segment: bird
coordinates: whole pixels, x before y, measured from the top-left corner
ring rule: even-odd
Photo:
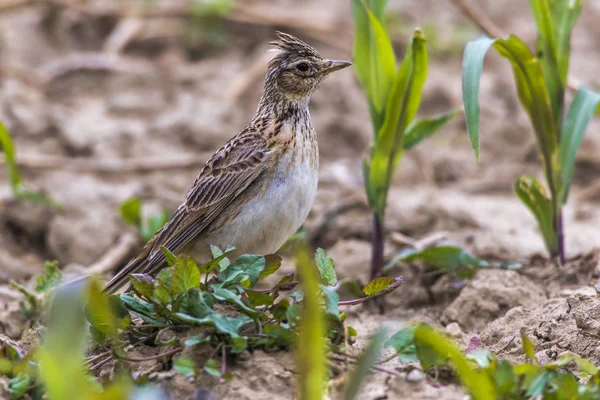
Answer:
[[[175,211],[170,219],[147,243],[138,255],[134,258],[107,283],[104,289],[105,293],[115,293],[128,283],[130,274],[140,273],[156,276],[160,270],[167,266],[163,246],[175,255],[187,255],[197,260],[209,261],[211,256],[210,245],[226,248],[231,245],[235,247],[234,257],[241,254],[271,254],[279,250],[283,243],[301,227],[313,205],[317,191],[319,160],[317,137],[309,113],[309,100],[324,78],[334,72],[350,66],[350,62],[324,58],[314,48],[290,34],[276,31],[276,40],[270,42],[275,55],[268,63],[263,92],[256,113],[248,125],[216,152],[204,165],[180,206]]]

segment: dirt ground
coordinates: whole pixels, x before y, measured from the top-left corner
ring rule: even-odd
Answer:
[[[43,260],[58,259],[66,276],[79,276],[89,268],[104,271],[107,277],[142,245],[131,241],[132,228],[121,222],[117,205],[134,194],[143,198],[148,211],[176,208],[208,155],[245,126],[252,116],[261,93],[269,40],[277,29],[300,36],[329,58],[351,59],[352,21],[349,1],[242,0],[215,32],[198,36],[191,23],[175,11],[183,1],[156,1],[151,17],[140,18],[117,7],[128,2],[94,0],[85,2],[60,0],[11,8],[0,5],[0,120],[12,131],[26,184],[41,189],[65,207],[57,211],[12,199],[4,168],[0,168],[0,332],[18,340],[27,327],[20,318],[17,297],[7,284],[11,278],[25,284],[43,268]],[[469,282],[434,275],[417,265],[401,265],[395,273],[406,278],[402,287],[387,297],[384,315],[363,306],[350,310],[350,324],[358,330],[357,353],[375,327],[386,324],[397,329],[415,320],[433,322],[465,344],[478,334],[482,346],[507,359],[523,361],[518,330],[525,327],[541,359],[569,350],[600,364],[600,349],[593,338],[600,334],[600,303],[595,288],[599,281],[600,205],[600,118],[591,122],[577,160],[574,184],[565,213],[568,264],[559,267],[548,261],[534,219],[512,192],[512,181],[521,174],[541,175],[529,122],[518,106],[510,69],[503,59],[490,53],[481,84],[482,124],[481,163],[475,162],[462,117],[448,124],[438,135],[405,155],[394,181],[385,225],[389,257],[405,247],[394,232],[418,239],[440,234],[481,258],[520,263],[520,270],[483,269]],[[339,278],[368,279],[370,219],[362,191],[361,160],[372,138],[366,103],[351,68],[333,75],[312,98],[311,113],[320,143],[320,183],[316,203],[305,226],[317,246],[324,247],[335,261]],[[448,0],[390,1],[390,28],[399,55],[414,25],[422,27],[429,41],[430,69],[420,113],[423,117],[461,107],[461,53],[465,43],[480,33]],[[156,371],[156,377],[176,399],[190,398],[199,386],[226,398],[293,399],[294,366],[292,353],[258,353],[248,355],[233,366],[234,381],[224,385],[206,378],[194,383],[170,372]],[[374,373],[360,399],[461,399],[465,395],[455,385],[443,385],[392,361],[385,365],[402,376]],[[589,0],[574,35],[571,74],[578,82],[596,83],[600,48],[600,5]],[[506,32],[515,33],[533,46],[536,31],[526,1],[471,1]],[[323,225],[325,213],[345,203],[356,205]],[[342,382],[331,381],[333,399]]]

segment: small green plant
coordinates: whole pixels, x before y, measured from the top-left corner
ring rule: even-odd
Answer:
[[[352,5],[355,24],[354,57],[355,71],[367,97],[373,130],[373,144],[363,166],[364,181],[369,204],[374,212],[373,220],[371,278],[377,277],[383,266],[384,243],[383,227],[387,198],[393,175],[399,164],[403,153],[434,133],[449,120],[459,113],[455,111],[430,119],[413,122],[421,100],[422,91],[427,75],[428,61],[424,37],[419,29],[415,30],[409,42],[404,59],[398,68],[391,42],[382,24],[384,11],[387,0],[353,0]]]
[[[459,278],[472,278],[479,268],[495,268],[516,269],[520,268],[520,264],[507,263],[503,262],[497,263],[491,262],[475,257],[461,247],[444,244],[422,249],[410,248],[402,251],[395,256],[389,263],[384,266],[383,272],[387,272],[393,269],[400,262],[412,262],[419,261],[426,265],[447,273],[452,273]]]
[[[41,203],[52,207],[59,208],[60,205],[45,195],[39,192],[30,190],[23,185],[22,178],[17,166],[16,155],[13,142],[9,132],[2,122],[0,122],[0,149],[4,153],[6,166],[10,184],[13,194],[17,198],[23,200]]]
[[[163,210],[146,218],[144,218],[142,211],[143,204],[141,198],[133,197],[121,203],[120,208],[119,208],[122,219],[129,224],[137,227],[140,236],[144,242],[149,241],[160,228],[169,220],[169,216],[167,212]]]
[[[474,400],[514,400],[537,399],[560,400],[592,400],[600,397],[600,371],[588,361],[574,354],[567,353],[543,365],[539,363],[534,354],[534,347],[526,335],[521,333],[524,351],[531,362],[520,364],[513,364],[504,360],[500,360],[485,349],[474,349],[465,354],[450,340],[426,324],[420,324],[402,329],[385,342],[385,347],[393,347],[396,351],[400,362],[419,361],[423,369],[438,368],[447,364],[451,365],[464,388]],[[580,373],[577,377],[563,368],[573,362],[578,365]]]
[[[136,390],[132,380],[123,375],[104,385],[90,374],[86,367],[85,356],[89,346],[88,322],[86,322],[86,312],[89,318],[91,308],[94,315],[113,315],[108,305],[108,298],[102,294],[100,283],[95,280],[85,282],[81,281],[57,288],[52,304],[46,331],[43,336],[41,346],[27,355],[16,343],[5,342],[0,348],[0,374],[9,377],[9,390],[13,399],[25,398],[36,400],[48,399],[53,400],[76,399],[104,400],[134,398]],[[38,280],[38,285],[46,286],[51,280]],[[147,388],[144,394],[148,394],[152,388]],[[97,317],[92,321],[100,321]],[[108,317],[102,321],[110,321]]]
[[[527,176],[519,177],[515,183],[516,194],[536,218],[546,247],[552,257],[558,256],[564,264],[565,259],[564,236],[562,209],[567,200],[575,165],[575,158],[586,128],[600,102],[600,95],[585,87],[578,89],[565,117],[565,92],[568,76],[571,32],[581,12],[582,0],[529,0],[538,28],[538,37],[535,55],[518,37],[511,35],[504,39],[494,39],[482,37],[468,44],[464,53],[462,78],[466,120],[468,131],[477,160],[479,160],[479,128],[480,112],[478,95],[479,85],[485,54],[492,46],[502,56],[510,61],[513,71],[520,103],[529,116],[537,142],[545,178],[549,193],[536,178]]]
[[[45,271],[36,278],[36,284],[33,292],[29,290],[22,285],[13,280],[9,281],[11,285],[26,297],[20,304],[21,311],[25,317],[35,320],[40,318],[45,310],[51,298],[51,292],[55,289],[62,279],[62,275],[58,267],[58,262],[54,261],[50,262],[48,260],[45,264]]]

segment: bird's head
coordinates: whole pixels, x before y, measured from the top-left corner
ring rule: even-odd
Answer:
[[[291,35],[280,32],[276,32],[277,40],[272,42],[273,50],[277,53],[268,66],[266,83],[274,87],[266,89],[275,90],[289,100],[303,102],[308,100],[325,76],[335,71],[348,67],[352,63],[345,61],[331,60],[324,58],[312,47]]]

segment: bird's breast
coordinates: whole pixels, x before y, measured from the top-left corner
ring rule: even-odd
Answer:
[[[231,244],[235,246],[238,254],[250,253],[259,254],[270,254],[278,250],[288,238],[296,232],[304,222],[310,211],[314,202],[318,184],[318,150],[316,142],[305,137],[297,140],[296,145],[287,149],[281,153],[273,170],[264,183],[264,187],[260,190],[256,196],[244,204],[235,218],[228,223],[226,227],[215,234],[212,243],[224,247]]]

